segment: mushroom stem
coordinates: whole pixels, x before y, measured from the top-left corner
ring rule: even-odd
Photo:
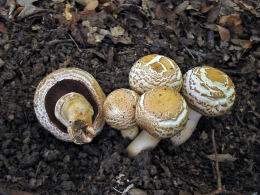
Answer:
[[[172,143],[174,146],[178,146],[184,143],[190,138],[196,127],[202,115],[191,108],[189,106],[189,111],[188,120],[184,128],[178,134],[174,136],[170,139]]]
[[[143,130],[142,131],[128,146],[126,150],[127,150],[129,157],[134,157],[138,155],[141,151],[146,150],[151,150],[155,148],[160,141],[162,139],[158,138],[157,138],[149,134],[147,131]]]
[[[88,143],[92,140],[95,135],[95,131],[93,130],[92,117],[94,114],[93,108],[89,102],[87,101],[85,97],[78,93],[72,92],[61,97],[57,102],[55,106],[55,115],[58,120],[64,125],[68,128],[67,129],[69,135],[73,142],[80,144],[84,143]]]
[[[123,130],[121,130],[121,133],[123,137],[128,139],[133,140],[137,135],[139,131],[138,127],[136,126],[130,128],[129,129]]]

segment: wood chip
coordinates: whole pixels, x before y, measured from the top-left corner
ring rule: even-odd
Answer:
[[[232,162],[238,159],[229,154],[218,154],[218,160],[219,162],[223,162],[227,161]],[[212,155],[207,155],[207,158],[211,159],[209,160],[214,160],[215,162],[215,154],[210,154]]]

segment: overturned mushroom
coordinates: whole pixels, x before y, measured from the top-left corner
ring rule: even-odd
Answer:
[[[206,116],[213,117],[219,116],[225,114],[229,110],[230,110],[235,100],[235,87],[231,79],[223,72],[215,68],[208,66],[203,66],[199,67],[196,67],[188,71],[184,76],[184,81],[182,91],[184,97],[189,105],[189,118],[187,123],[184,129],[178,134],[172,137],[171,141],[174,146],[178,146],[185,142],[185,141],[189,139],[196,127],[198,122],[202,115]]]
[[[107,97],[104,103],[104,115],[106,123],[110,125],[112,127],[116,129],[121,131],[122,137],[130,139],[134,139],[138,133],[138,128],[136,124],[135,117],[136,106],[138,102],[139,98],[138,94],[132,90],[121,88],[123,89],[118,89],[110,93]]]
[[[182,96],[178,92],[171,88],[167,87],[159,87],[148,91],[141,96],[136,108],[136,121],[137,125],[143,128],[142,132],[133,140],[127,148],[128,155],[131,157],[134,157],[144,150],[151,150],[156,147],[160,140],[164,138],[169,138],[175,135],[182,130],[185,125],[187,121],[188,115],[188,110],[186,102]]]
[[[170,87],[178,91],[180,91],[182,84],[182,74],[178,66],[175,61],[167,57],[161,55],[155,54],[144,56],[144,57],[135,62],[130,71],[129,76],[129,83],[131,88],[138,93],[142,94],[147,91],[160,86],[165,86]]]
[[[103,105],[105,98],[105,94],[93,76],[87,72],[76,68],[64,68],[55,71],[45,77],[38,85],[34,98],[34,107],[37,118],[44,128],[51,132],[55,136],[59,139],[66,141],[73,142],[77,144],[89,143],[102,129],[105,123],[103,115]]]

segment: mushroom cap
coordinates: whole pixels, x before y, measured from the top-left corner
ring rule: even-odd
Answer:
[[[135,115],[136,106],[138,102],[139,98],[139,95],[135,92],[134,91],[129,89],[122,88],[114,91],[109,94],[106,99],[103,106],[104,111],[104,115],[106,123],[110,125],[113,128],[119,130],[126,130],[135,126],[136,126]]]
[[[52,133],[56,137],[64,141],[72,141],[67,132],[66,128],[55,116],[55,106],[60,97],[68,93],[73,92],[79,93],[83,95],[92,105],[94,110],[93,123],[93,128],[96,133],[101,131],[105,123],[103,115],[103,104],[105,99],[105,95],[102,89],[98,83],[92,75],[87,72],[77,68],[63,68],[55,71],[48,75],[41,81],[37,87],[34,97],[34,108],[36,116],[43,127]]]
[[[168,87],[159,87],[144,93],[140,98],[139,102],[136,109],[136,121],[137,125],[147,131],[155,137],[164,138],[168,138],[173,136],[183,129],[187,121],[188,117],[188,107],[184,98],[180,94],[180,93],[173,89]]]
[[[131,88],[138,93],[141,94],[151,89],[155,88],[159,86],[167,86],[172,88],[178,91],[180,91],[182,84],[182,74],[178,66],[175,61],[167,57],[161,55],[155,54],[145,56],[134,63],[130,71],[129,76],[129,83]]]
[[[227,74],[215,68],[208,66],[199,66],[201,67],[196,67],[192,69],[185,73],[184,78],[184,82],[182,90],[183,95],[190,106],[195,110],[203,115],[213,117],[221,115],[226,113],[232,106],[235,100],[235,88],[234,84]]]

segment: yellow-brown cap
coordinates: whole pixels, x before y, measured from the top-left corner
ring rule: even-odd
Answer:
[[[188,115],[188,108],[185,100],[180,94],[180,93],[173,89],[168,87],[158,87],[143,94],[140,99],[136,109],[136,122],[139,126],[147,131],[155,137],[164,138],[168,138],[173,136],[183,129],[187,121]]]
[[[107,97],[104,103],[103,107],[104,111],[104,115],[106,123],[110,125],[112,127],[118,130],[126,130],[135,126],[136,126],[135,115],[136,106],[139,99],[139,95],[135,92],[133,90],[122,88],[123,89],[118,89],[110,93]]]
[[[227,74],[215,68],[208,66],[199,66],[201,67],[196,67],[188,71],[184,76],[184,81],[182,91],[184,97],[191,107],[195,110],[204,115],[213,117],[221,115],[226,113],[232,106],[235,100],[235,88],[234,84]]]
[[[143,57],[136,62],[132,67],[129,74],[129,83],[131,88],[138,93],[141,94],[151,89],[161,86],[167,86],[172,88],[178,91],[180,91],[182,84],[182,74],[178,66],[175,61],[167,57],[160,55],[156,54],[152,54]]]

